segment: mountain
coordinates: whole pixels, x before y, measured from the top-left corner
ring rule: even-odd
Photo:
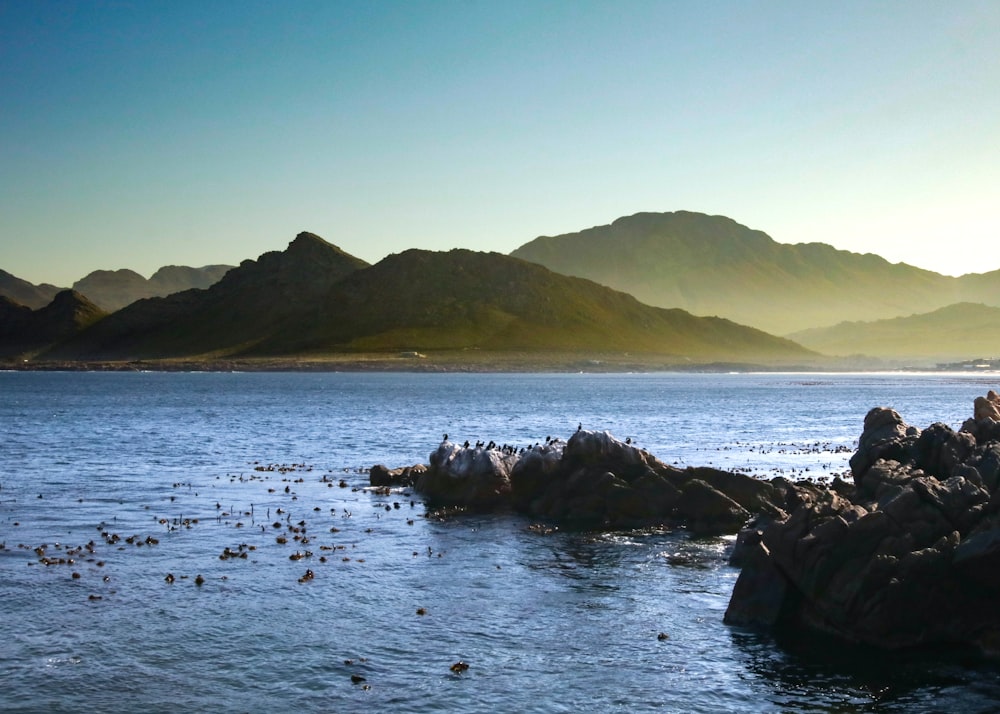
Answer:
[[[4,295],[0,295],[0,340],[4,340],[14,335],[20,334],[21,331],[31,318],[33,309],[11,299]]]
[[[682,361],[742,361],[805,360],[816,356],[795,343],[719,318],[697,318],[682,310],[655,308],[642,304],[633,297],[583,279],[559,275],[540,266],[500,254],[455,250],[445,253],[409,250],[370,266],[309,234],[301,234],[284,253],[265,254],[257,262],[246,261],[207,291],[188,291],[164,298],[144,300],[118,311],[51,354],[54,358],[93,359],[306,355],[338,353],[449,350],[602,352],[656,354]]]
[[[57,293],[64,289],[48,284],[35,285],[0,269],[0,296],[5,296],[14,302],[32,309],[38,309],[50,303]]]
[[[47,306],[34,310],[16,303],[5,297],[0,296],[0,356],[8,358],[25,354],[59,343],[74,336],[105,317],[106,313],[81,294],[72,290],[65,290],[58,293]]]
[[[808,353],[791,342],[719,318],[697,318],[681,310],[665,310],[644,305],[631,296],[582,279],[560,275],[536,265],[495,253],[454,250],[445,253],[409,249],[350,276],[335,286],[307,328],[281,336],[300,350],[366,351],[472,349],[491,351],[534,350],[578,352],[622,352],[669,355],[681,360],[763,360],[808,357]],[[277,343],[261,345],[262,349],[281,348]]]
[[[873,320],[929,311],[964,300],[1000,305],[1000,272],[954,278],[903,264],[893,264],[873,254],[856,254],[819,243],[780,244],[761,231],[753,230],[725,217],[683,211],[672,213],[640,213],[576,233],[540,237],[514,250],[512,255],[565,274],[584,277],[634,295],[643,302],[664,307],[678,307],[700,315],[720,315],[779,335],[849,320]]]
[[[246,260],[226,273],[219,282],[206,289],[190,289],[163,297],[141,299],[117,311],[71,342],[50,352],[48,356],[63,359],[124,359],[252,351],[256,344],[287,328],[289,321],[312,308],[320,296],[327,294],[334,283],[350,273],[369,265],[310,233],[302,232],[282,252],[274,251],[263,254],[256,261]]]
[[[73,289],[86,295],[95,303],[110,312],[143,298],[163,296],[193,288],[208,288],[219,280],[233,266],[221,265],[211,265],[198,268],[183,266],[166,266],[159,269],[148,280],[138,273],[127,269],[94,271],[73,284]]]
[[[1000,308],[971,303],[958,303],[931,312],[884,320],[865,322],[844,322],[832,327],[800,331],[790,336],[793,340],[825,354],[838,356],[863,355],[882,358],[929,362],[953,362],[986,357],[1000,357]]]

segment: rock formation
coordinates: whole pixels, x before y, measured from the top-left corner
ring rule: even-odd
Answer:
[[[390,469],[382,465],[374,465],[369,472],[369,478],[371,486],[380,487],[403,486],[408,487],[413,486],[420,475],[426,471],[426,467],[422,465]]]
[[[1000,465],[1000,398],[993,392],[975,402],[974,415],[957,432],[940,422],[921,430],[906,424],[897,412],[886,408],[873,408],[866,417],[858,449],[850,461],[854,484],[838,481],[828,490],[806,483],[789,484],[783,509],[741,533],[734,556],[743,567],[725,616],[730,624],[805,629],[826,633],[846,641],[893,649],[929,645],[971,645],[991,653],[1000,649]]]
[[[786,490],[783,478],[768,483],[744,475],[707,468],[680,469],[667,465],[646,452],[605,432],[579,430],[566,442],[556,439],[522,450],[491,445],[460,446],[445,440],[430,457],[430,464],[414,484],[431,505],[459,506],[480,510],[511,509],[543,520],[585,528],[607,527],[628,528],[656,525],[682,525],[699,535],[734,533],[744,526],[752,513],[773,512],[783,502]],[[372,468],[372,485],[384,485],[390,472],[384,467]],[[403,484],[402,469],[394,482]]]

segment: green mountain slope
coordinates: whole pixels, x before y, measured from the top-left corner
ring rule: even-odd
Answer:
[[[863,355],[896,360],[921,360],[927,362],[950,362],[986,357],[1000,356],[1000,308],[971,303],[958,303],[931,312],[898,318],[867,322],[845,322],[829,328],[813,329],[793,333],[792,338],[804,345],[828,355]]]
[[[581,352],[624,352],[669,355],[681,360],[803,358],[807,353],[793,343],[726,320],[695,317],[684,311],[653,308],[628,295],[581,279],[560,275],[539,266],[495,253],[454,250],[445,253],[411,250],[389,257],[369,269],[353,274],[336,286],[322,308],[313,329],[302,334],[303,349],[390,350],[476,349],[494,351],[517,350],[550,350]]]
[[[777,243],[761,231],[752,230],[728,218],[684,211],[673,213],[641,213],[615,220],[612,224],[565,235],[540,237],[516,249],[512,254],[566,274],[584,277],[632,294],[645,303],[666,307],[679,307],[699,315],[719,315],[778,334],[850,320],[875,319],[929,311],[991,288],[1000,302],[1000,274],[965,281],[901,264],[892,264],[873,254],[860,255],[818,243],[791,245]]]
[[[0,297],[0,355],[7,358],[31,353],[71,338],[103,319],[107,314],[81,294],[71,290],[65,290],[58,293],[47,306],[34,310],[17,304],[4,297]]]
[[[584,280],[557,274],[537,265],[506,256],[461,250],[444,253],[410,250],[367,267],[314,237],[298,237],[285,253],[264,255],[258,262],[247,261],[207,291],[187,291],[170,297],[137,302],[102,321],[50,357],[86,359],[125,359],[176,356],[282,356],[411,350],[554,351],[588,353],[622,352],[664,355],[684,360],[803,360],[815,355],[790,341],[718,318],[698,318],[680,310],[666,310],[643,305],[633,297]],[[341,274],[323,266],[333,255]]]
[[[226,273],[221,280],[207,289],[192,289],[162,297],[139,300],[116,312],[72,341],[45,354],[50,359],[127,359],[234,353],[252,351],[255,345],[269,339],[313,306],[339,279],[368,265],[311,233],[300,233],[285,250],[265,253],[255,261],[248,259]]]

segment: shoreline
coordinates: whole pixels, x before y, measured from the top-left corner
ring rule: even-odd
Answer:
[[[680,363],[669,359],[628,356],[584,356],[563,354],[491,353],[470,355],[458,354],[406,356],[381,354],[329,355],[318,357],[270,357],[242,358],[99,360],[13,360],[0,362],[0,371],[61,372],[387,372],[410,373],[603,373],[611,374],[671,372],[678,373],[761,373],[844,374],[913,373],[954,374],[966,376],[995,375],[999,370],[915,366],[803,364],[764,364],[749,362]]]

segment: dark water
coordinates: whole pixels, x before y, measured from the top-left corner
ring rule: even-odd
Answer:
[[[891,405],[918,427],[940,420],[956,428],[971,411],[972,399],[997,384],[979,375],[540,375],[0,373],[0,711],[465,711],[870,712],[995,711],[1000,709],[1000,668],[954,654],[877,655],[809,643],[783,642],[721,623],[737,571],[726,564],[729,539],[692,540],[683,532],[597,533],[538,532],[524,519],[508,515],[429,518],[413,493],[373,494],[362,470],[377,462],[393,466],[424,462],[445,431],[456,441],[483,439],[522,445],[570,435],[578,425],[628,436],[666,462],[815,478],[842,473],[869,407]],[[44,545],[44,559],[74,561],[44,566],[34,549]]]

